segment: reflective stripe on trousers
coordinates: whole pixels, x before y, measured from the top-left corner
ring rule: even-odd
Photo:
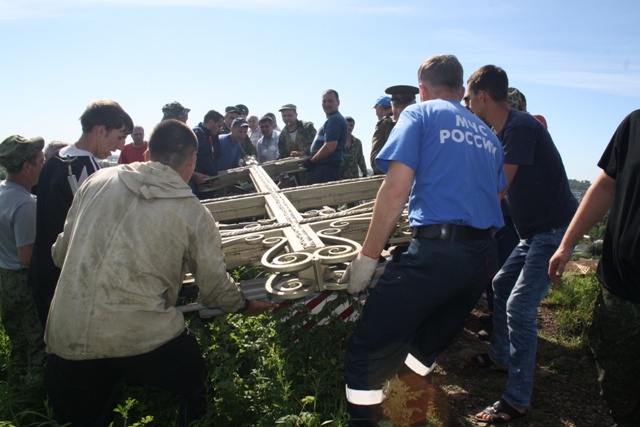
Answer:
[[[385,397],[385,395],[382,389],[376,390],[360,390],[350,389],[346,384],[346,397],[349,402],[358,405],[373,405],[380,404]],[[425,376],[432,372],[435,367],[435,360],[432,365],[428,367],[419,361],[409,353],[404,361],[405,365],[417,374],[421,376]]]

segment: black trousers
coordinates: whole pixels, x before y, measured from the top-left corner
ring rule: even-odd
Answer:
[[[132,383],[149,385],[161,388],[180,395],[179,425],[186,425],[202,417],[206,411],[205,364],[195,337],[186,330],[181,335],[149,353],[128,357],[85,360],[66,360],[54,354],[49,355],[46,362],[44,383],[57,421],[61,424],[69,423],[73,426],[108,426],[113,417],[113,409],[122,379]]]
[[[405,251],[397,251],[368,297],[362,313],[347,346],[345,357],[347,388],[348,411],[351,417],[350,426],[376,426],[382,400],[384,382],[394,376],[404,365],[420,376],[426,376],[434,360],[434,354],[445,347],[448,343],[463,326],[468,315],[476,304],[485,287],[497,270],[497,246],[495,240],[459,241],[451,242],[447,240],[414,238]]]

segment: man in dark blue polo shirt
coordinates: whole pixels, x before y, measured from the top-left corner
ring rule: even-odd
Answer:
[[[475,356],[469,360],[474,365],[495,366],[508,371],[507,387],[500,400],[477,415],[476,419],[490,423],[506,422],[523,416],[528,412],[533,385],[537,339],[536,318],[539,304],[546,294],[551,284],[547,272],[549,260],[558,247],[579,203],[571,193],[561,157],[546,127],[532,115],[508,107],[508,78],[503,69],[489,64],[474,72],[468,80],[468,92],[471,110],[481,119],[492,124],[505,151],[504,170],[510,185],[502,193],[506,198],[513,222],[521,240],[493,280],[494,301],[493,328],[489,353]]]
[[[339,180],[341,176],[343,155],[347,137],[347,124],[345,119],[338,110],[340,103],[338,94],[335,90],[329,89],[322,94],[322,107],[325,112],[327,119],[319,129],[311,146],[310,157],[310,180],[312,184],[322,183]]]

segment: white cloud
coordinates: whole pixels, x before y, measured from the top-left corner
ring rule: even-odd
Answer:
[[[12,0],[6,1],[0,0],[0,20],[19,20],[41,18],[53,18],[74,15],[80,11],[85,11],[93,6],[140,7],[178,7],[213,8],[231,10],[237,10],[262,14],[269,14],[286,12],[295,13],[335,13],[336,9],[346,14],[352,13],[380,15],[406,15],[414,12],[414,8],[409,6],[387,6],[383,3],[363,0],[244,0],[240,2],[232,2],[228,0],[63,0],[59,1],[45,0]]]
[[[504,38],[497,38],[480,34],[472,34],[464,29],[449,29],[439,36],[440,41],[447,41],[453,44],[452,50],[464,48],[464,55],[458,58],[463,62],[472,66],[465,65],[466,77],[479,67],[486,64],[492,64],[502,67],[508,74],[510,81],[520,81],[551,86],[574,88],[606,94],[633,97],[640,97],[640,54],[632,43],[618,43],[613,39],[601,41],[601,45],[595,45],[586,40],[576,45],[574,50],[553,50],[553,45],[546,49],[534,49],[528,40],[516,37]],[[605,46],[614,45],[613,49]]]

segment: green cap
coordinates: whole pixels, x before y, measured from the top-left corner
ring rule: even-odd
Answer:
[[[12,135],[0,143],[0,164],[10,171],[18,169],[26,160],[32,157],[44,148],[44,139],[40,137],[36,137],[29,139],[23,137],[19,135]]]
[[[278,110],[281,112],[284,110],[292,110],[297,111],[297,106],[293,104],[285,104]]]
[[[175,119],[179,119],[187,115],[190,111],[190,109],[183,107],[179,102],[175,101],[164,105],[162,109],[163,115],[162,120]]]
[[[507,99],[509,108],[514,109],[521,111],[525,111],[523,105],[524,104],[523,99],[523,95],[519,90],[515,88],[509,87],[508,92]]]

